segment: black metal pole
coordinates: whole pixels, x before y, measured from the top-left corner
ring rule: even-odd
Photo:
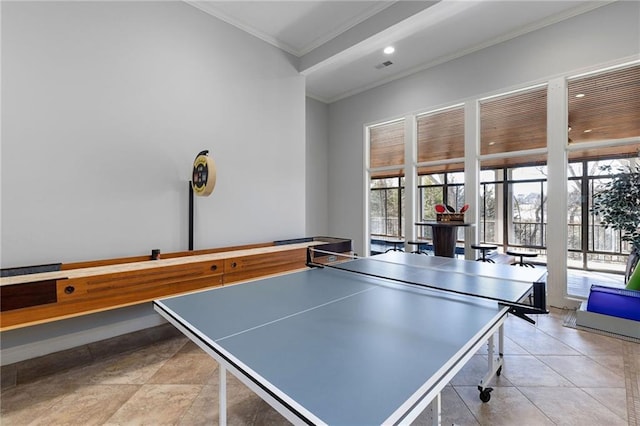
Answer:
[[[192,182],[190,181],[188,182],[189,188],[189,216],[188,231],[189,235],[188,248],[189,252],[193,250],[194,230],[194,197],[193,193]]]

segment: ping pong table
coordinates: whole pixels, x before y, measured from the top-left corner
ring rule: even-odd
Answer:
[[[425,410],[436,425],[440,420],[440,392],[484,344],[488,343],[488,373],[479,382],[480,399],[489,401],[491,389],[487,385],[502,369],[503,323],[510,312],[526,318],[526,302],[533,291],[538,305],[545,303],[543,295],[546,276],[544,268],[533,269],[398,252],[338,262],[334,267],[319,267],[284,275],[172,297],[154,301],[155,310],[220,363],[220,424],[226,424],[226,370],[230,372],[294,424],[364,425],[387,424],[408,424]],[[494,334],[498,334],[498,354],[494,348]]]

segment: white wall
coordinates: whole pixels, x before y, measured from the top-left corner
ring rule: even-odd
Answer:
[[[328,131],[329,124],[328,119],[328,105],[307,97],[306,102],[306,161],[307,165],[306,174],[306,236],[328,236],[328,179],[327,175],[328,165],[328,146],[329,142]]]
[[[436,107],[448,105],[489,93],[545,80],[551,76],[578,71],[623,60],[640,54],[640,2],[616,2],[571,19],[516,38],[331,104],[329,108],[330,131],[329,166],[329,234],[352,238],[356,252],[364,252],[365,238],[363,224],[365,209],[362,193],[364,188],[364,125],[401,116],[411,112],[427,111]]]
[[[299,75],[289,55],[182,2],[152,2],[2,2],[2,267],[135,255],[159,248],[164,252],[187,250],[188,190],[192,162],[199,151],[209,148],[218,168],[217,186],[210,198],[195,198],[195,249],[297,237],[305,235],[305,211],[304,78]]]
[[[209,148],[218,168],[217,186],[210,198],[196,198],[195,249],[305,236],[305,81],[297,72],[291,56],[183,2],[2,2],[2,28],[1,267],[136,255],[158,248],[165,252],[187,249],[187,185],[196,153]],[[10,363],[158,324],[160,319],[148,304],[2,333],[2,364]]]

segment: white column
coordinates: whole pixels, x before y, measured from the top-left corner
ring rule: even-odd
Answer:
[[[404,171],[405,175],[405,199],[404,214],[405,242],[416,239],[416,226],[414,225],[418,207],[416,199],[417,187],[417,170],[416,166],[417,158],[417,136],[416,115],[408,115],[405,118],[405,163]],[[413,248],[409,245],[405,243],[405,251],[410,252]]]
[[[547,223],[546,238],[548,274],[547,287],[548,296],[547,301],[548,305],[558,307],[568,306],[566,282],[567,282],[567,241],[568,235],[567,226],[567,157],[568,127],[567,86],[565,78],[557,78],[549,81],[547,107],[547,145],[548,149],[547,168],[548,172],[547,193]],[[577,302],[572,304],[577,307]]]
[[[371,253],[370,217],[370,193],[371,179],[369,170],[370,166],[370,140],[369,129],[365,126],[363,130],[365,137],[364,143],[365,147],[363,154],[363,183],[364,185],[362,193],[363,198],[362,202],[364,207],[363,212],[363,237],[364,235],[363,247],[364,253],[358,253],[362,256],[369,256]]]
[[[478,242],[479,206],[479,191],[480,175],[479,154],[480,142],[478,102],[476,100],[466,101],[464,108],[465,158],[465,202],[470,206],[465,215],[465,221],[474,223],[475,226],[465,227],[465,259],[470,260],[475,260],[475,254],[470,247],[470,245]]]

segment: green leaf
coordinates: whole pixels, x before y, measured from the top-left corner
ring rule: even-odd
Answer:
[[[604,184],[600,191],[594,194],[591,212],[600,218],[602,225],[608,228],[622,231],[622,240],[631,242],[636,249],[640,251],[640,166],[617,168],[618,173],[614,175],[611,180]],[[611,173],[611,166],[603,166],[600,170]]]

